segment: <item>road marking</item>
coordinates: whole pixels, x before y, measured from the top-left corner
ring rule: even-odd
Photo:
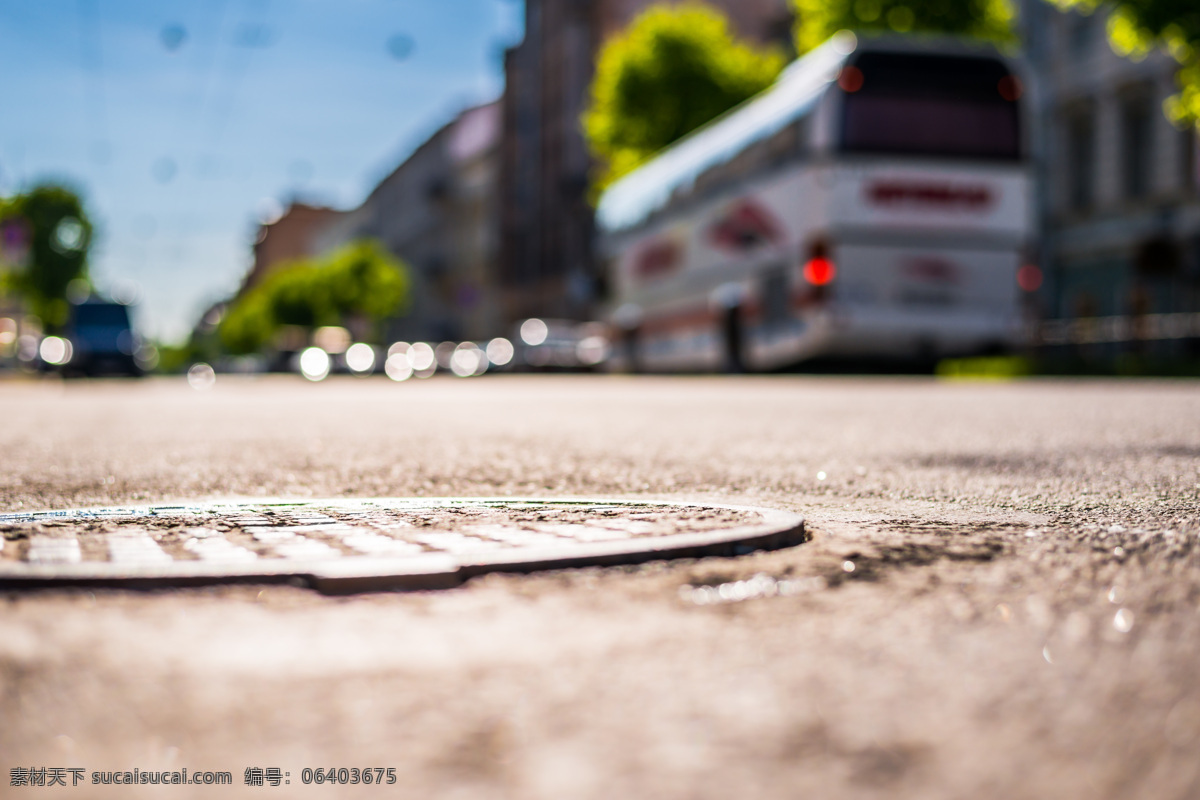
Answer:
[[[123,531],[118,533],[107,533],[106,540],[110,560],[115,563],[129,565],[146,565],[169,564],[174,560],[145,532],[131,531]]]
[[[59,538],[42,535],[36,535],[31,538],[27,561],[38,564],[72,564],[81,562],[81,552],[79,543],[76,538]]]

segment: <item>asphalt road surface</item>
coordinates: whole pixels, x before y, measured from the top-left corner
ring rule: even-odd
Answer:
[[[736,557],[481,578],[442,592],[330,597],[288,586],[172,590],[8,592],[0,600],[0,796],[704,798],[1194,798],[1200,795],[1200,388],[1196,382],[1051,381],[953,384],[918,378],[661,378],[516,376],[422,381],[220,378],[211,392],[192,391],[185,382],[0,382],[0,511],[248,497],[493,496],[607,496],[711,501],[774,507],[803,514],[812,540],[790,549]],[[234,786],[11,788],[11,769],[29,767],[127,770],[229,771]],[[396,785],[303,786],[303,769],[394,767]],[[246,767],[281,768],[290,786],[245,787]],[[803,588],[782,596],[769,579]]]

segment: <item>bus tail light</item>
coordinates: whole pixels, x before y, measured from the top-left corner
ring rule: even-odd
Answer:
[[[999,93],[1004,100],[1011,102],[1017,101],[1023,95],[1023,87],[1018,77],[1010,74],[1001,78],[998,83],[997,88]]]
[[[836,278],[837,270],[833,261],[826,257],[818,255],[806,262],[803,268],[803,276],[808,283],[816,287],[823,287],[829,285]]]
[[[1040,268],[1036,264],[1030,263],[1026,263],[1017,270],[1017,282],[1020,288],[1025,292],[1030,293],[1034,292],[1040,288],[1043,282],[1043,274]]]
[[[837,81],[840,89],[847,93],[854,93],[862,89],[865,81],[863,71],[855,66],[847,65],[840,70]]]
[[[806,260],[801,268],[801,273],[806,285],[800,296],[801,306],[824,305],[830,298],[831,285],[837,277],[837,268],[830,254],[830,246],[826,239],[819,237],[809,244]]]

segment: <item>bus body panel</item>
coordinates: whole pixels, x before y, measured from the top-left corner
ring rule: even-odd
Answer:
[[[1030,229],[1023,199],[1028,192],[1028,179],[1022,168],[943,168],[930,171],[886,165],[846,168],[804,164],[749,192],[708,202],[683,219],[671,220],[628,240],[614,264],[619,298],[641,310],[642,368],[660,371],[723,369],[722,313],[734,305],[745,318],[745,368],[760,370],[775,369],[816,356],[906,356],[979,352],[1016,346],[1019,334],[1017,269]],[[821,309],[806,307],[802,271],[806,248],[816,239],[827,241],[838,274]],[[891,192],[925,192],[899,203],[889,197],[883,209],[871,202],[881,184]],[[741,220],[751,231],[740,238],[727,234],[729,220]],[[987,203],[955,197],[977,198],[986,189]],[[614,366],[628,368],[619,353]]]
[[[731,168],[715,162],[671,190],[670,199],[630,226],[601,231],[601,248],[609,260],[615,340],[612,368],[663,371],[772,370],[821,356],[904,358],[964,354],[1012,348],[1019,342],[1020,297],[1016,276],[1033,231],[1030,177],[1010,135],[992,137],[980,158],[903,151],[903,147],[926,147],[926,137],[963,150],[968,141],[915,123],[916,135],[898,139],[898,153],[886,152],[887,140],[858,131],[862,152],[838,151],[837,123],[846,96],[833,84],[788,128],[774,128],[731,157]],[[854,112],[860,121],[895,113],[885,85],[875,97],[864,94]],[[967,60],[960,54],[946,56],[989,79],[1009,74],[998,58]],[[793,133],[802,146],[785,157],[765,162],[762,156]],[[805,277],[805,263],[819,258],[833,268],[828,284]],[[934,102],[921,107],[955,120],[963,116],[958,105]],[[977,80],[965,105],[980,102],[994,113],[997,100],[978,97]],[[929,49],[912,61],[915,69],[928,71],[930,62]],[[693,156],[704,135],[688,145]]]
[[[832,170],[831,214],[839,226],[902,230],[906,232],[937,234],[941,232],[1002,237],[1021,242],[1031,231],[1030,183],[1024,169],[1006,166],[921,163],[917,165],[892,164],[881,162],[838,166]]]
[[[902,245],[846,244],[837,246],[839,277],[831,307],[839,320],[840,335],[829,347],[839,355],[851,355],[858,349],[883,355],[954,355],[1002,349],[1015,345],[1019,334],[1016,273],[1020,265],[1017,251],[1012,248],[985,249],[939,246],[930,243]]]

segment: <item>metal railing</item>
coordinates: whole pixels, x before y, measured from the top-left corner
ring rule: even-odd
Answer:
[[[1028,332],[1029,341],[1036,345],[1052,346],[1057,345],[1115,343],[1124,342],[1200,338],[1200,312],[1153,314],[1130,316],[1093,317],[1072,319],[1049,320],[1032,324]]]

